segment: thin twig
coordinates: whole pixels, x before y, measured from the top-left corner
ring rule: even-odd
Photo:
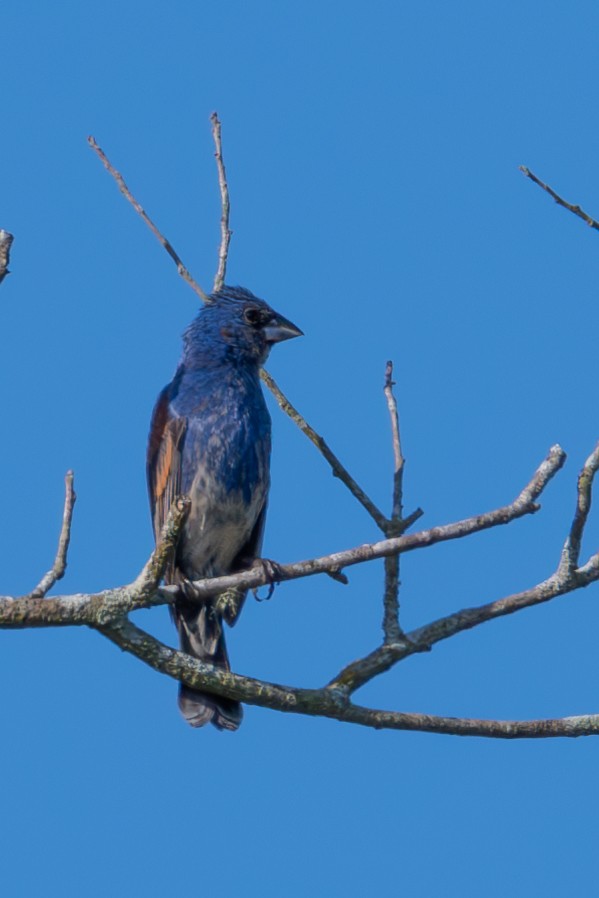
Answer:
[[[88,143],[116,182],[121,192],[139,215],[176,264],[179,275],[190,285],[203,302],[209,301],[207,295],[185,266],[171,244],[163,235],[147,214],[141,205],[132,194],[121,175],[113,166],[93,136],[88,136]]]
[[[386,365],[384,391],[390,417],[394,465],[392,500],[391,527],[387,525],[385,532],[387,536],[392,535],[392,527],[401,521],[403,509],[403,481],[404,459],[402,453],[397,405],[393,390],[393,363],[389,360]],[[383,628],[385,644],[394,644],[403,636],[399,621],[400,559],[400,555],[386,557],[384,564],[385,580],[383,603],[384,607]]]
[[[569,535],[563,547],[560,565],[560,569],[569,572],[574,571],[578,566],[584,529],[591,507],[593,481],[599,467],[599,442],[584,465],[579,475],[577,487],[577,504]]]
[[[8,267],[10,260],[10,250],[14,239],[13,235],[4,229],[0,229],[0,282],[1,284],[6,275],[10,273]]]
[[[548,185],[541,180],[525,166],[518,166],[523,174],[549,194],[557,203],[577,216],[587,223],[591,228],[599,230],[599,222],[583,211],[579,205],[574,205],[565,200],[560,196]]]
[[[43,598],[54,585],[59,580],[64,576],[67,566],[67,558],[71,532],[71,527],[76,495],[74,489],[74,472],[69,470],[65,476],[65,497],[62,523],[56,556],[53,566],[42,578],[39,583],[29,595],[33,598]]]
[[[215,293],[221,290],[225,283],[226,271],[230,240],[233,233],[229,228],[230,202],[222,149],[221,134],[221,123],[216,112],[211,114],[212,133],[215,146],[215,154],[221,198],[221,239],[218,258],[218,268],[215,276],[213,289]]]
[[[154,594],[165,574],[167,568],[173,558],[181,532],[191,506],[191,500],[187,497],[179,496],[172,502],[165,522],[154,550],[132,587],[136,595],[134,604],[143,606],[146,600]]]
[[[396,401],[393,390],[394,383],[393,378],[393,363],[390,359],[386,364],[384,392],[388,407],[390,417],[394,463],[392,520],[401,520],[403,509],[402,501],[403,497],[402,492],[403,473],[405,461],[402,453],[398,413]]]
[[[312,428],[282,392],[272,377],[266,370],[261,369],[261,377],[274,396],[281,408],[317,448],[324,457],[331,467],[334,476],[339,478],[371,516],[382,531],[386,533],[387,519],[356,482],[329,447],[325,440]]]

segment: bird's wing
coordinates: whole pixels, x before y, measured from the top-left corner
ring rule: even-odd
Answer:
[[[183,443],[187,427],[187,418],[174,416],[170,409],[171,384],[160,393],[153,412],[147,454],[147,477],[155,539],[158,540],[173,501],[181,493],[181,463]],[[173,573],[172,569],[167,573],[166,580],[171,579]]]
[[[235,558],[231,568],[234,571],[247,569],[260,555],[263,540],[265,525],[267,506],[267,499],[265,498],[262,508],[250,535],[248,539]]]
[[[267,507],[267,498],[264,503],[250,536],[234,560],[232,566],[232,571],[247,570],[260,555],[263,540]],[[235,596],[231,595],[223,612],[223,616],[229,626],[233,626],[236,622],[241,611],[248,591],[237,591]]]

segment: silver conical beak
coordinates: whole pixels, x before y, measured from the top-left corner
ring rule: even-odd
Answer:
[[[267,342],[272,343],[280,342],[297,337],[303,336],[303,332],[295,325],[290,321],[282,316],[278,315],[269,323],[263,329]]]

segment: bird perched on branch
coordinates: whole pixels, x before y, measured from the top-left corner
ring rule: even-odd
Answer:
[[[238,592],[228,603],[220,597],[195,600],[188,581],[246,570],[260,556],[269,487],[271,423],[259,380],[259,370],[274,343],[302,335],[302,331],[246,289],[226,286],[212,296],[185,332],[183,354],[172,382],[161,391],[153,412],[147,455],[148,485],[155,537],[159,536],[173,499],[185,493],[192,503],[166,582],[178,584],[182,589],[171,613],[178,629],[181,651],[226,670],[230,669],[223,631],[223,618],[233,626],[246,596]],[[237,730],[242,718],[241,703],[179,685],[179,707],[186,720],[196,728],[211,722],[219,729]]]

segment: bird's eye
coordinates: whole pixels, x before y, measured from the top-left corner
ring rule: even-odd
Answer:
[[[252,326],[256,327],[260,325],[261,321],[261,315],[260,310],[254,307],[250,307],[244,310],[244,319],[246,323]]]

